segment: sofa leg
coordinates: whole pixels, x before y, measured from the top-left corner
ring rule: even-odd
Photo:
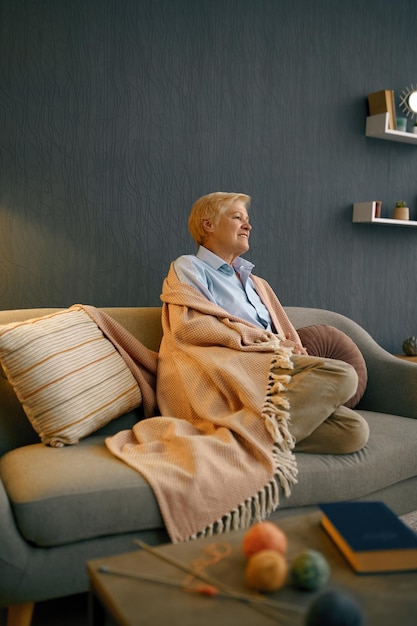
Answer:
[[[27,602],[29,603],[14,605],[9,605],[8,610],[7,626],[30,626],[31,624],[34,609],[35,605],[33,602]]]

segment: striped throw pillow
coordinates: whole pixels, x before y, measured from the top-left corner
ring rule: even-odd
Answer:
[[[67,444],[74,444],[107,423],[141,404],[142,398],[139,386],[121,355],[84,310],[75,306],[44,317],[0,326],[0,362],[31,424],[44,443],[57,447]]]

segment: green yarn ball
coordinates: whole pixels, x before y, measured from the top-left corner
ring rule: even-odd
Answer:
[[[328,581],[330,574],[330,569],[327,561],[321,553],[317,551],[309,549],[302,552],[296,556],[292,564],[291,571],[292,582],[299,588],[304,590],[313,591],[319,589]]]

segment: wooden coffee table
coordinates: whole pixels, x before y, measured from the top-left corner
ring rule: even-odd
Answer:
[[[397,623],[403,626],[415,626],[417,622],[417,572],[376,575],[356,575],[320,525],[321,512],[317,511],[309,514],[289,517],[280,520],[279,525],[286,533],[289,540],[288,559],[289,563],[299,552],[308,548],[320,551],[327,559],[331,569],[331,575],[327,584],[317,592],[298,591],[288,582],[284,588],[265,598],[298,607],[298,611],[282,610],[272,619],[253,608],[237,601],[222,597],[207,597],[169,586],[101,572],[100,567],[105,566],[129,572],[162,577],[181,583],[187,575],[172,565],[141,549],[109,558],[104,558],[88,562],[87,568],[91,584],[91,626],[108,626],[112,624],[127,626],[153,626],[157,624],[168,624],[186,626],[264,626],[278,623],[282,626],[303,626],[309,605],[325,590],[334,590],[346,592],[356,599],[365,614],[367,626],[392,626]],[[202,556],[207,546],[224,542],[231,546],[231,555],[206,569],[206,573],[243,593],[249,593],[244,584],[245,559],[241,547],[244,530],[183,543],[159,546],[157,551],[189,565]]]

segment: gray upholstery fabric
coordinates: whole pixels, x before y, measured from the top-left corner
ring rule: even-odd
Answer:
[[[61,448],[52,448],[37,444],[17,449],[6,454],[0,461],[1,476],[9,496],[19,531],[26,540],[38,546],[56,546],[102,536],[160,528],[164,526],[153,492],[143,477],[109,452],[102,437],[92,437],[82,441],[79,445]]]
[[[397,416],[360,411],[370,425],[370,436],[367,446],[362,450],[354,454],[342,455],[316,455],[297,453],[299,472],[299,483],[293,489],[290,499],[281,505],[291,507],[311,505],[320,502],[355,499],[373,494],[384,488],[417,476],[417,461],[416,448],[417,422],[412,419],[405,419]]]

